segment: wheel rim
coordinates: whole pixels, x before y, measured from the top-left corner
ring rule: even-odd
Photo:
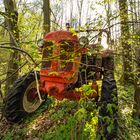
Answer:
[[[23,97],[23,107],[26,112],[31,113],[38,109],[41,104],[40,99],[39,101],[36,85],[36,81],[33,81],[28,87],[25,92],[24,96]]]

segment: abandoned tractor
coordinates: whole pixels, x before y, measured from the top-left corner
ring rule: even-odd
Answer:
[[[8,92],[6,97],[5,114],[4,114],[7,120],[13,122],[18,122],[22,120],[26,116],[36,111],[45,100],[47,101],[47,96],[52,96],[58,100],[62,100],[65,98],[72,100],[79,100],[84,97],[84,93],[75,89],[80,88],[84,84],[91,83],[91,89],[93,89],[93,93],[88,96],[88,98],[95,98],[95,101],[98,101],[99,96],[98,93],[98,89],[97,80],[102,80],[102,91],[100,99],[100,102],[105,102],[110,103],[114,102],[114,96],[117,97],[116,92],[112,92],[117,89],[114,78],[114,65],[112,52],[111,50],[101,51],[98,50],[98,45],[93,44],[89,44],[88,38],[84,37],[78,38],[78,36],[73,33],[69,31],[54,31],[56,32],[51,32],[45,35],[43,40],[39,41],[39,46],[42,53],[42,62],[40,71],[38,72],[35,71],[24,75],[14,82],[13,86]],[[106,107],[104,106],[102,111],[106,112]],[[94,52],[96,53],[91,53],[91,48]]]

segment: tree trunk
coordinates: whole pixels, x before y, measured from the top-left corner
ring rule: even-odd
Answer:
[[[140,120],[140,47],[138,48],[136,48],[136,55],[137,65],[137,69],[136,73],[137,73],[135,76],[135,86],[134,101],[135,101],[134,106],[133,116],[136,118],[139,118]]]
[[[107,26],[110,27],[111,23],[110,17],[111,19],[111,11],[112,13],[111,8],[110,0],[107,1],[104,1],[105,4],[105,8],[107,20]],[[111,43],[110,45],[111,42],[111,30],[109,27],[107,35],[107,43],[109,46],[110,48],[111,46],[110,47]],[[111,47],[111,49],[112,49],[112,48]]]
[[[5,18],[6,23],[8,31],[9,31],[10,38],[10,42],[11,46],[14,46],[16,41],[17,44],[19,42],[19,38],[18,21],[18,12],[17,12],[15,0],[4,0],[5,10],[6,14],[7,12],[8,17]],[[13,75],[12,74],[14,71],[18,69],[19,55],[20,54],[16,51],[12,52],[11,52],[8,65],[7,70],[7,78],[8,78],[6,82],[5,87],[6,92],[13,83],[18,77],[18,72]]]
[[[83,4],[84,0],[79,0],[81,1],[78,0],[77,3],[79,15],[79,27],[81,27],[81,22],[82,14]]]
[[[132,71],[132,55],[131,46],[129,42],[128,41],[128,40],[130,36],[129,30],[128,19],[128,7],[127,0],[119,0],[119,9],[120,13],[121,29],[121,43],[123,50],[122,48],[123,52],[122,51],[123,55],[123,81],[124,83],[128,82],[132,82],[132,75],[130,74]]]
[[[43,7],[44,21],[44,26],[43,24],[44,28],[44,32],[46,33],[50,32],[50,1],[48,0],[43,0]]]

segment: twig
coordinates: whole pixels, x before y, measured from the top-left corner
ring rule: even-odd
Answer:
[[[8,17],[7,13],[0,11],[0,15],[4,17],[4,18],[8,18]]]
[[[109,26],[110,27],[105,28],[105,30],[111,28],[116,25],[120,24],[124,24],[125,25],[127,23],[132,23],[130,24],[136,23],[140,23],[140,21],[134,21],[136,22],[132,21],[127,21],[129,22],[118,22]]]
[[[16,40],[13,34],[10,30],[7,29],[9,28],[4,27],[6,26],[0,25],[1,26],[6,30],[10,33],[9,34],[13,40],[13,42],[16,47],[17,48],[21,48],[19,45],[19,44]],[[27,59],[23,53],[24,58],[27,60]],[[13,47],[12,46],[12,48],[13,48]]]
[[[0,48],[10,49],[17,50],[24,53],[25,54],[31,59],[34,64],[35,66],[36,64],[36,63],[30,54],[23,50],[23,49],[15,47],[12,47],[1,45],[0,44]]]
[[[1,88],[1,84],[2,84],[0,80],[0,95],[3,101],[3,98],[4,100]]]
[[[1,84],[2,84],[0,80],[0,94],[2,101],[2,103],[4,103],[4,99],[1,88]],[[3,110],[0,108],[1,109],[0,112],[1,113],[0,120],[1,121],[3,117]],[[2,108],[3,108],[3,107],[2,106]]]
[[[29,62],[27,61],[22,65],[15,71],[8,77],[5,79],[1,81],[1,85],[3,83],[10,78],[15,74],[23,67]]]

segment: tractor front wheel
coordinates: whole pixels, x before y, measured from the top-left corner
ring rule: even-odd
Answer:
[[[30,73],[25,75],[20,78],[16,81],[15,82],[13,86],[9,91],[6,96],[5,103],[5,111],[4,115],[7,120],[13,122],[18,122],[22,120],[26,116],[34,112],[39,108],[42,103],[43,102],[40,102],[37,91],[36,81],[34,72],[32,72]],[[37,77],[39,81],[40,78],[39,73],[37,73]],[[46,96],[45,94],[41,93],[41,96]]]

